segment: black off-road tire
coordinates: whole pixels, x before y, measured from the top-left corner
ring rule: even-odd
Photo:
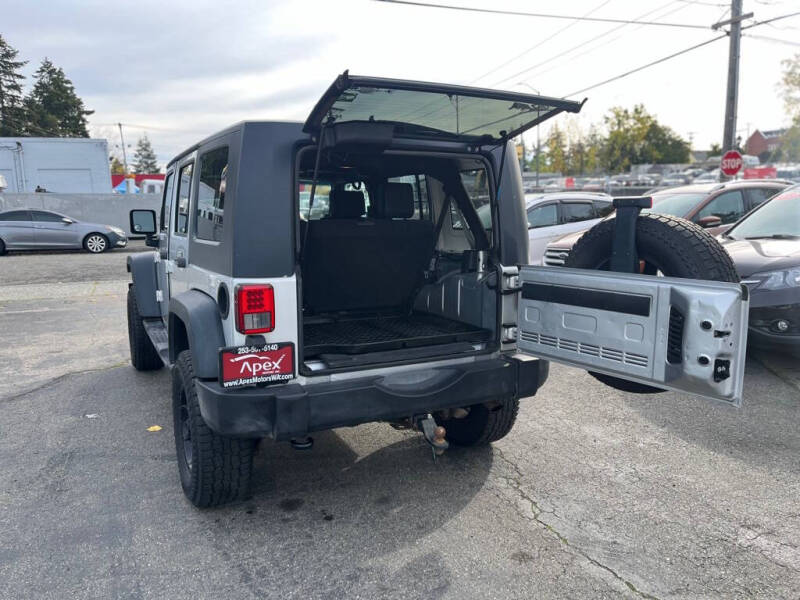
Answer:
[[[182,351],[172,370],[172,393],[175,441],[181,485],[186,496],[195,506],[202,508],[212,507],[239,500],[249,498],[254,454],[257,440],[227,437],[218,434],[211,430],[203,420],[198,402],[191,356],[190,351]]]
[[[5,255],[6,253],[6,249],[5,244],[1,238],[0,241],[0,256]]]
[[[134,289],[129,286],[127,297],[127,313],[129,342],[131,362],[135,369],[141,371],[157,370],[163,367],[163,362],[144,328],[143,321],[138,309]]]
[[[643,214],[637,219],[636,236],[638,258],[652,268],[662,272],[665,276],[731,282],[738,282],[739,278],[732,260],[722,246],[706,231],[697,225],[681,218],[655,214]],[[580,238],[573,247],[565,263],[566,267],[600,270],[607,270],[610,262],[615,223],[615,218],[598,223]],[[657,393],[665,390],[590,371],[591,375],[613,388],[632,393]]]
[[[485,445],[500,440],[510,432],[515,423],[519,408],[519,399],[509,399],[470,406],[469,414],[465,417],[460,419],[453,418],[442,421],[441,425],[445,427],[447,440],[455,445],[464,446],[476,446]]]

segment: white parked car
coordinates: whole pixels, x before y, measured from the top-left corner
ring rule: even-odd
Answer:
[[[547,244],[569,233],[588,229],[601,219],[613,211],[612,197],[604,193],[580,192],[563,192],[547,194],[529,194],[525,196],[529,236],[529,264],[541,266]]]

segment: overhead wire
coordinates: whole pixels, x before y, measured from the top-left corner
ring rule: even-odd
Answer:
[[[499,70],[545,44],[547,42],[555,38],[568,29],[580,23],[580,18],[576,19],[527,49],[502,63],[496,66],[480,76],[469,81],[466,85],[471,85],[491,74]],[[596,12],[611,2],[611,0],[606,0],[583,15],[584,18]]]
[[[460,6],[422,2],[410,0],[372,0],[379,2],[428,8],[448,9],[466,12],[471,12],[540,18],[545,18],[567,20],[576,20],[588,22],[615,23],[629,24],[636,22],[631,20],[612,18],[590,17],[582,17],[574,15],[565,15],[546,13],[540,13]],[[638,24],[677,28],[706,29],[706,26],[687,23],[676,23],[652,21],[643,22],[639,20]]]

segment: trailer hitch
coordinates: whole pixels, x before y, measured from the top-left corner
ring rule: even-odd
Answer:
[[[616,210],[616,215],[614,229],[614,234],[612,238],[612,252],[610,260],[609,270],[618,272],[639,273],[639,262],[636,249],[636,223],[642,208],[652,208],[652,198],[647,196],[637,197],[619,197],[613,199],[613,205]]]
[[[449,448],[449,443],[445,440],[446,432],[444,427],[436,424],[436,422],[431,414],[414,416],[414,427],[421,432],[424,438],[431,445],[434,460],[438,456],[443,454],[445,450]]]

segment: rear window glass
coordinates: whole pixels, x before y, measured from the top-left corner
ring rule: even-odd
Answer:
[[[595,218],[595,214],[592,204],[590,203],[566,202],[561,204],[562,220],[563,223],[569,223],[585,221]]]
[[[10,211],[12,212],[0,213],[0,221],[31,221],[30,214],[26,211]]]
[[[210,151],[200,157],[200,174],[196,206],[196,237],[203,240],[214,241],[222,241],[223,220],[226,186],[226,178],[228,166],[228,146]]]

